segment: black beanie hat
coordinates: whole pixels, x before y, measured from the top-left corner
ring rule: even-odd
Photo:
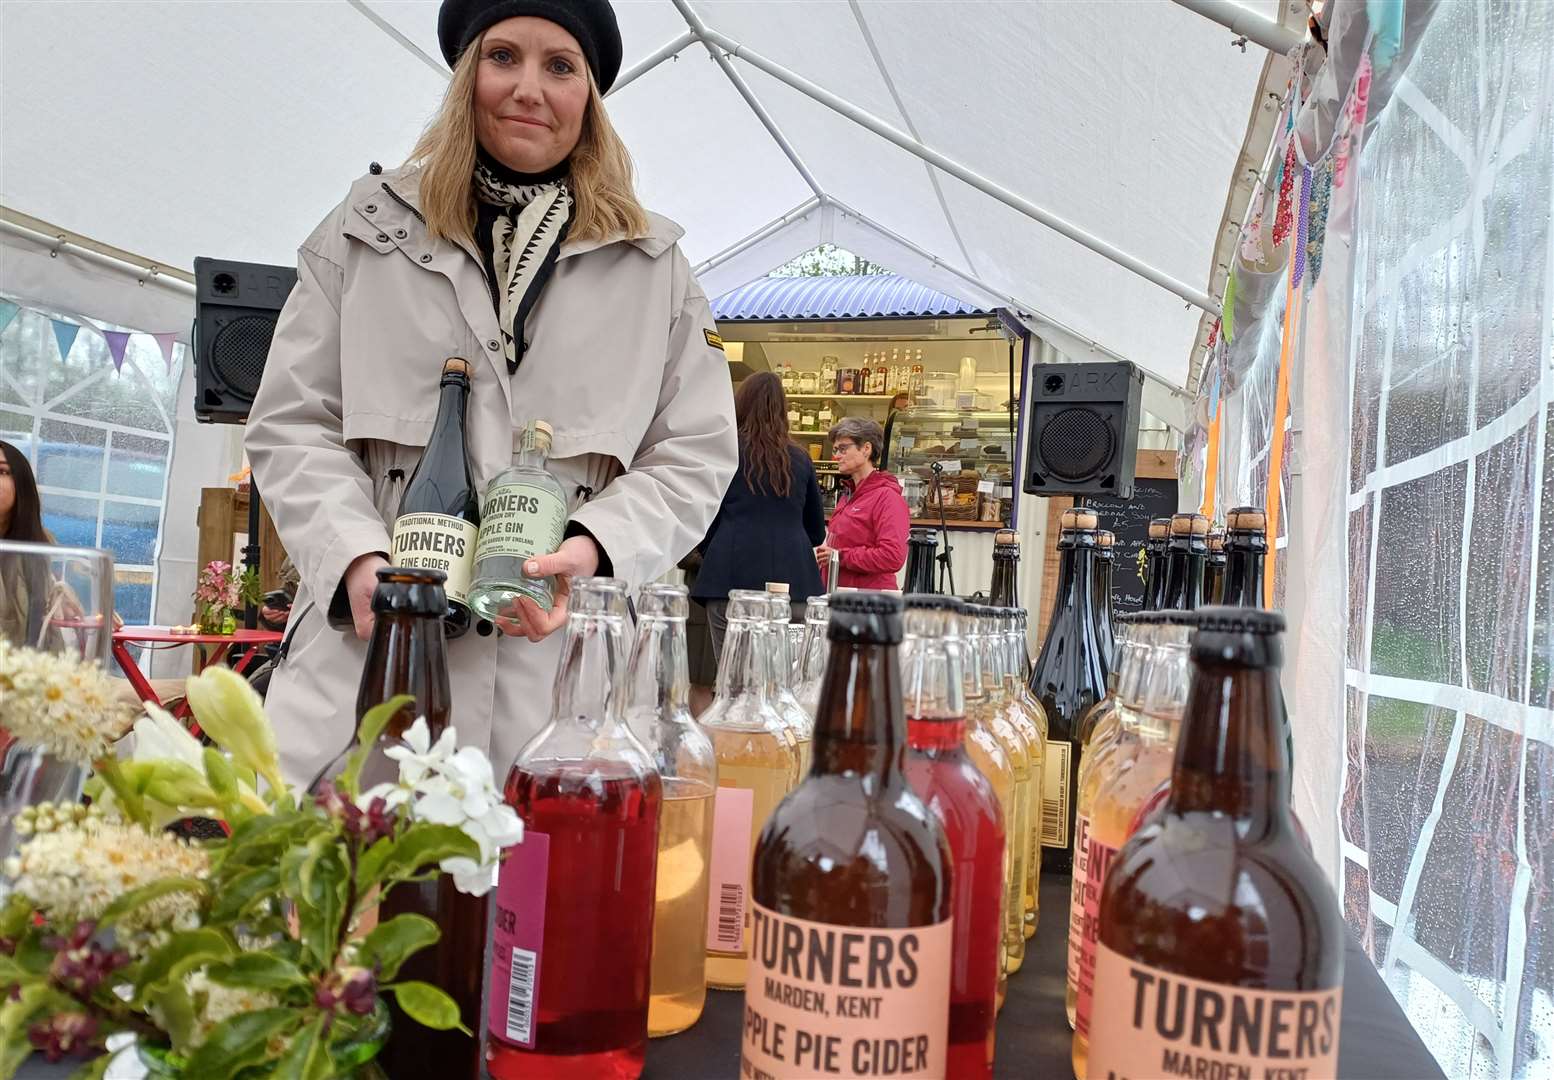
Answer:
[[[622,43],[616,17],[609,0],[443,0],[438,18],[438,37],[441,50],[450,67],[455,66],[460,55],[481,33],[496,23],[512,17],[531,16],[551,21],[565,29],[577,39],[602,95],[613,85],[622,61]]]

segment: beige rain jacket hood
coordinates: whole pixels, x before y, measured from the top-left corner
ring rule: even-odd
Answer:
[[[429,235],[418,211],[416,169],[364,176],[299,248],[298,281],[281,314],[244,439],[255,481],[302,579],[284,653],[266,695],[289,780],[306,782],[349,741],[355,726],[354,705],[367,644],[326,625],[325,612],[348,564],[364,553],[389,551],[391,519],[435,420],[442,361],[453,355],[472,361],[472,387],[467,416],[468,451],[476,483],[482,487],[513,461],[513,431],[538,418],[554,426],[551,469],[569,495],[572,520],[588,529],[632,589],[665,573],[703,537],[738,462],[729,373],[708,303],[676,242],[683,230],[654,214],[646,237],[566,243],[525,329],[529,346],[516,375],[508,374],[491,293],[476,251]],[[458,743],[488,747],[499,780],[521,746],[548,718],[561,631],[540,642],[472,631],[448,646]]]

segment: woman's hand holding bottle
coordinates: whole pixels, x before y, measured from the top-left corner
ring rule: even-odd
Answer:
[[[525,636],[532,642],[540,641],[566,623],[572,577],[588,577],[596,574],[599,564],[599,549],[589,536],[574,536],[564,540],[554,553],[526,560],[521,571],[527,578],[544,578],[553,575],[555,582],[554,603],[548,612],[527,596],[518,596],[506,609],[507,617],[499,617],[493,622],[502,633],[515,636]]]

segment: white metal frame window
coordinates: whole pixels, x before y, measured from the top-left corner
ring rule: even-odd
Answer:
[[[25,451],[37,479],[45,524],[59,542],[106,548],[115,556],[115,607],[129,622],[149,622],[155,609],[157,570],[173,446],[176,394],[186,349],[175,343],[169,366],[156,340],[144,333],[131,333],[121,368],[116,372],[106,340],[92,328],[132,330],[100,322],[82,326],[63,359],[52,320],[78,324],[74,317],[19,300],[24,305],[0,336],[0,437]]]

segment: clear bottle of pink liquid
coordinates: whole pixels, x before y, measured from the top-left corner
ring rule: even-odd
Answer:
[[[519,753],[506,780],[505,797],[525,823],[525,837],[510,852],[500,871],[489,993],[487,1067],[494,1080],[631,1080],[641,1074],[646,1049],[657,851],[663,785],[650,755],[625,724],[619,696],[610,694],[624,676],[625,584],[612,578],[575,579],[550,722]]]

